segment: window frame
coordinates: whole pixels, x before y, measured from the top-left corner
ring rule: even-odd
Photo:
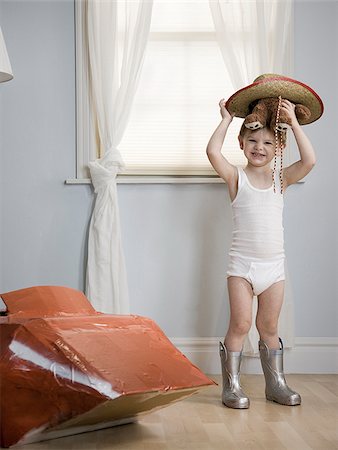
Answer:
[[[88,162],[96,158],[90,150],[98,147],[98,138],[94,132],[95,128],[91,111],[88,84],[89,79],[88,66],[88,49],[83,38],[85,31],[83,26],[83,22],[85,17],[85,4],[80,0],[74,0],[75,36],[75,59],[76,81],[76,169],[75,178],[67,178],[66,184],[91,184]],[[145,183],[157,184],[196,183],[200,184],[209,183],[225,183],[216,173],[212,174],[199,175],[177,174],[170,175],[158,173],[143,174],[135,172],[136,173],[118,174],[117,178],[117,182],[122,184]],[[184,34],[190,40],[194,40],[194,35],[198,35],[198,39],[209,40],[216,40],[216,33],[207,31],[195,32],[169,32],[153,31],[150,35],[150,40],[155,40],[171,39],[175,35],[175,39],[182,39]]]
[[[92,148],[98,148],[99,142],[97,132],[91,112],[88,84],[89,80],[88,65],[88,49],[83,38],[85,31],[83,25],[85,14],[85,3],[80,0],[74,0],[75,44],[76,97],[76,171],[75,178],[70,178],[66,180],[66,184],[91,184],[88,162],[98,157],[93,155]],[[122,184],[145,183],[157,184],[164,183],[225,183],[217,174],[194,175],[178,174],[172,175],[160,174],[142,174],[135,172],[136,173],[118,174],[117,178],[117,182]],[[170,39],[174,36],[181,39],[184,34],[191,41],[196,34],[200,39],[211,41],[216,40],[216,32],[209,31],[193,32],[170,32],[154,31],[150,33],[150,40],[157,40]]]

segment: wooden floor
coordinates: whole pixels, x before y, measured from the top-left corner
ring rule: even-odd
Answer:
[[[23,450],[111,450],[176,450],[180,449],[203,450],[231,450],[254,449],[275,450],[279,449],[298,450],[329,450],[338,449],[338,375],[288,375],[287,380],[289,385],[302,395],[302,405],[293,407],[283,406],[265,400],[263,375],[242,375],[242,384],[251,401],[250,410],[233,410],[222,406],[220,399],[220,386],[205,388],[198,394],[144,417],[136,423],[59,439],[23,446]],[[220,376],[211,377],[220,384]]]

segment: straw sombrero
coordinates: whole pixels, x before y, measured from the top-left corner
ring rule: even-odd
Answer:
[[[250,104],[257,100],[270,97],[280,97],[287,99],[293,103],[298,103],[307,106],[311,112],[310,118],[298,122],[302,125],[310,123],[320,118],[323,113],[324,108],[322,100],[315,91],[305,84],[290,78],[281,75],[273,74],[263,74],[254,80],[252,84],[241,89],[234,93],[226,102],[226,107],[229,112],[237,117],[246,117],[250,112]]]

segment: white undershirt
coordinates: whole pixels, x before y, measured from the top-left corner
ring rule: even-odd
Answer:
[[[266,189],[260,189],[252,186],[246,174],[242,168],[238,168],[238,191],[236,197],[232,203],[233,217],[233,240],[229,255],[263,259],[276,259],[284,257],[283,208],[283,196],[278,189],[274,192],[273,186]]]

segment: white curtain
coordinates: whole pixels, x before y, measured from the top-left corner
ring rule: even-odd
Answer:
[[[252,83],[256,77],[264,73],[274,73],[292,76],[292,34],[293,0],[209,0],[211,12],[220,49],[224,60],[225,66],[233,85],[234,91]],[[290,284],[286,264],[286,277],[284,301],[279,322],[279,335],[283,338],[284,347],[294,347],[294,333],[293,304]],[[259,337],[255,324],[255,319],[257,311],[257,298],[254,296],[252,326],[245,341],[243,351],[245,355],[258,356],[258,341]]]
[[[150,28],[152,5],[152,0],[128,0],[124,1],[86,0],[86,6],[88,49],[89,55],[90,89],[94,116],[97,124],[100,154],[96,161],[89,163],[90,172],[96,195],[96,199],[89,230],[86,293],[93,305],[98,311],[117,314],[129,314],[129,304],[126,271],[121,239],[120,224],[116,184],[116,176],[125,166],[117,147],[121,140],[127,124],[143,61]]]
[[[276,73],[290,76],[292,71],[292,38],[293,0],[209,0],[211,12],[219,45],[227,71],[233,84],[234,90],[239,89],[253,82],[256,77],[264,73]]]

